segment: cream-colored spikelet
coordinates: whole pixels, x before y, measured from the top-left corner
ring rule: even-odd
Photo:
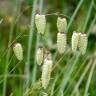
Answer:
[[[38,65],[41,65],[43,61],[44,53],[43,54],[43,49],[44,48],[40,47],[37,49],[36,56],[36,61]]]
[[[48,96],[48,94],[44,92],[43,91],[43,96]]]
[[[65,49],[66,49],[66,45],[67,41],[66,38],[66,34],[62,32],[59,32],[57,35],[57,48],[60,54],[64,53]]]
[[[64,18],[58,17],[57,20],[57,27],[59,32],[66,32],[67,26],[67,22],[66,18]]]
[[[41,15],[37,14],[35,16],[35,22],[38,33],[44,34],[45,29],[46,25],[46,20],[45,15]]]
[[[13,48],[13,49],[15,55],[19,61],[23,60],[23,49],[21,44],[20,43],[16,43]]]
[[[80,33],[73,32],[72,39],[72,51],[75,52],[76,52],[77,48],[78,48],[78,44],[79,38]]]
[[[44,60],[44,63],[42,69],[42,77],[41,78],[42,82],[42,86],[45,90],[46,89],[49,83],[51,76],[51,74],[53,62],[51,58],[47,58],[47,56]]]
[[[79,37],[79,41],[78,45],[79,47],[79,51],[80,51],[82,55],[86,53],[87,46],[88,40],[88,38],[86,34],[81,33]]]

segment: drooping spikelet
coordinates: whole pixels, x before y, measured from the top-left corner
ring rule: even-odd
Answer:
[[[67,42],[66,38],[66,34],[62,32],[59,32],[57,35],[57,48],[60,54],[61,52],[61,54],[64,53],[64,52],[66,48],[66,44]]]
[[[46,89],[49,83],[51,76],[52,67],[53,63],[52,59],[48,57],[47,59],[47,56],[44,60],[44,62],[42,70],[42,77],[41,78],[42,82],[42,86],[45,90]]]
[[[84,34],[81,33],[79,37],[79,44],[78,42],[79,49],[82,55],[86,53],[87,46],[88,40],[87,36],[88,35]]]
[[[58,17],[57,20],[57,27],[59,32],[66,32],[67,26],[67,22],[66,18],[64,18]]]
[[[46,25],[46,20],[45,15],[42,15],[36,14],[35,18],[35,22],[38,33],[44,34],[45,29]]]
[[[80,33],[73,32],[72,39],[72,51],[75,52],[76,52],[77,48],[78,48],[78,44],[79,38]]]
[[[23,60],[23,49],[21,44],[20,43],[16,43],[13,48],[13,49],[15,55],[19,61]]]
[[[36,56],[36,61],[38,65],[41,65],[43,61],[44,53],[43,54],[43,49],[44,48],[40,47],[37,49]]]

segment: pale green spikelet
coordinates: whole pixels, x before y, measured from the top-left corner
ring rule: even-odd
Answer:
[[[59,32],[57,35],[57,48],[60,54],[61,52],[61,54],[64,53],[64,52],[66,48],[66,44],[67,42],[66,38],[66,34],[62,32]]]
[[[37,14],[35,16],[35,22],[38,33],[44,34],[45,29],[46,25],[46,20],[45,15],[41,15]]]
[[[23,49],[21,44],[20,43],[16,43],[13,48],[13,49],[15,55],[19,61],[23,60]]]
[[[52,59],[49,57],[47,59],[47,56],[44,60],[44,62],[42,70],[42,77],[41,78],[42,82],[42,86],[45,90],[46,89],[49,83],[51,76],[52,67],[53,63]]]
[[[66,32],[67,26],[67,22],[66,18],[64,18],[58,17],[57,20],[57,27],[59,32]]]
[[[88,35],[84,34],[81,33],[79,37],[79,45],[78,43],[79,49],[82,55],[86,53],[87,46],[88,40],[87,36]]]
[[[44,53],[43,54],[43,49],[44,48],[40,47],[37,49],[36,56],[36,61],[38,65],[41,65],[43,61]]]
[[[79,33],[73,32],[72,39],[72,51],[75,52],[76,52],[76,51],[78,47],[79,35]]]
[[[48,94],[44,92],[43,91],[43,96],[48,96]]]

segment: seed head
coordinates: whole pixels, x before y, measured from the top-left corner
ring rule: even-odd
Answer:
[[[45,15],[42,15],[36,14],[35,18],[35,22],[38,33],[44,34],[45,29],[46,25],[46,20]]]
[[[36,60],[38,65],[41,65],[43,61],[44,54],[43,53],[43,48],[41,47],[37,49],[36,56]]]
[[[79,45],[78,43],[79,49],[82,55],[86,53],[87,46],[88,40],[87,35],[86,34],[82,34],[81,32],[79,39]]]
[[[44,62],[42,70],[42,86],[45,90],[46,89],[49,83],[51,76],[51,74],[53,62],[51,59],[46,58],[45,57]]]
[[[20,43],[16,43],[13,48],[13,49],[15,55],[19,61],[23,60],[23,49],[21,44]]]
[[[57,35],[57,48],[60,54],[61,52],[61,54],[64,53],[65,49],[66,49],[66,45],[67,41],[66,38],[66,34],[61,32],[60,31]]]
[[[73,32],[72,39],[72,51],[75,52],[76,52],[78,45],[79,37],[79,33]]]
[[[62,18],[58,17],[57,22],[57,27],[59,32],[66,32],[67,26],[67,22],[66,18]]]

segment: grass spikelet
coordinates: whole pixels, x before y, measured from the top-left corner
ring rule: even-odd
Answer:
[[[46,25],[46,20],[45,15],[42,15],[36,14],[35,18],[35,22],[38,33],[44,34],[45,29]]]
[[[44,56],[43,49],[44,48],[40,47],[37,49],[36,56],[36,61],[38,65],[41,65],[43,61],[43,56],[44,58],[43,54]]]
[[[14,53],[18,60],[21,61],[23,60],[23,49],[21,44],[20,43],[16,43],[13,48]]]
[[[48,96],[48,94],[44,92],[43,91],[43,96]]]
[[[64,18],[58,17],[57,20],[57,27],[59,32],[66,32],[67,26],[67,22],[66,18]]]
[[[60,54],[61,52],[61,54],[64,53],[64,52],[66,48],[66,44],[67,42],[66,38],[66,34],[62,32],[59,32],[57,35],[57,48]]]
[[[46,89],[49,83],[51,75],[52,68],[53,62],[51,58],[50,57],[46,57],[44,60],[44,62],[42,70],[42,78],[41,76],[42,82],[42,86],[45,90]]]
[[[82,34],[81,32],[79,39],[79,43],[78,47],[79,45],[79,50],[82,55],[84,55],[86,52],[88,40],[86,39],[88,39],[86,34]]]
[[[76,52],[78,45],[79,37],[79,33],[73,32],[72,39],[72,51],[75,52]]]

